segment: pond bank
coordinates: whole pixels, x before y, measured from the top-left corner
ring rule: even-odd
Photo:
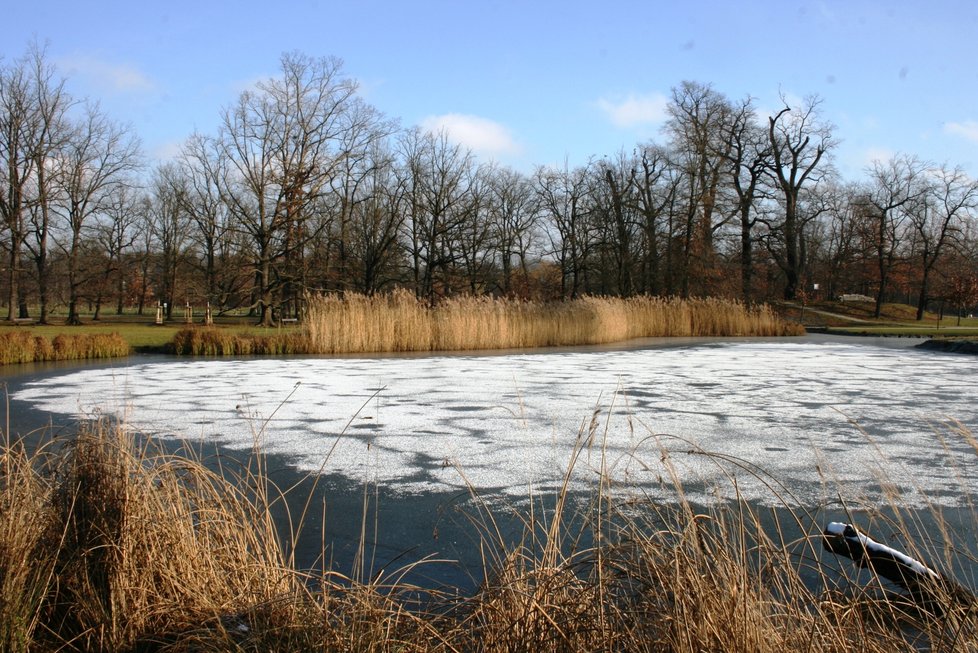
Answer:
[[[918,347],[925,350],[975,355],[978,354],[978,340],[961,338],[934,338],[921,343]]]

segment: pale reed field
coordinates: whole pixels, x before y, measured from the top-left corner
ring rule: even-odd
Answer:
[[[327,569],[309,574],[297,571],[273,522],[272,507],[282,500],[257,456],[243,469],[212,472],[195,457],[160,453],[106,422],[90,426],[60,449],[51,446],[31,455],[9,438],[0,443],[0,650],[9,651],[562,651],[887,652],[976,650],[978,618],[972,596],[934,585],[927,605],[917,605],[886,590],[879,578],[857,579],[851,567],[820,557],[821,543],[808,512],[790,503],[790,492],[754,469],[785,504],[786,516],[772,522],[772,514],[739,501],[707,509],[688,503],[663,451],[664,483],[674,485],[675,502],[616,501],[611,483],[597,478],[591,502],[580,505],[563,490],[522,515],[523,537],[515,542],[498,534],[491,510],[475,496],[467,509],[485,568],[479,589],[467,594],[414,587],[402,580],[406,569],[385,569],[365,579],[351,578]],[[895,517],[876,525],[904,543],[928,531],[933,539],[912,554],[953,565],[956,552],[940,513],[935,509],[924,526],[895,504]],[[581,431],[569,468],[593,452],[598,421]],[[305,515],[290,515],[290,526],[301,524]]]
[[[719,299],[689,299],[649,297],[613,298],[585,297],[574,301],[543,303],[481,297],[464,297],[446,300],[431,308],[405,290],[370,297],[355,294],[309,297],[305,328],[311,353],[345,353],[478,350],[602,344],[646,337],[699,336],[779,336],[800,334],[804,329],[782,319],[767,306],[749,307],[739,302]]]

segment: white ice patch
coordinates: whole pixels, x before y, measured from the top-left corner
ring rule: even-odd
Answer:
[[[583,452],[575,468],[574,487],[581,488],[605,474],[619,484],[657,495],[671,465],[694,496],[730,495],[732,475],[741,494],[773,502],[773,492],[813,499],[877,494],[881,477],[913,501],[925,492],[933,503],[958,504],[966,487],[978,487],[978,462],[971,448],[935,424],[950,417],[975,430],[978,425],[974,388],[978,373],[978,358],[856,345],[782,341],[742,342],[626,351],[406,358],[316,358],[224,360],[181,360],[77,371],[29,383],[11,398],[53,413],[88,415],[94,411],[127,415],[130,426],[156,436],[208,440],[233,448],[251,448],[257,437],[265,451],[286,456],[300,469],[372,481],[409,493],[466,487],[518,497],[560,485],[581,432],[586,434],[597,410],[591,448]],[[771,476],[761,481],[748,470],[753,466]]]

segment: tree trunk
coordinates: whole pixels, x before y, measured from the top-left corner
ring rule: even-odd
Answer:
[[[751,304],[753,292],[752,284],[753,276],[753,260],[751,226],[749,215],[750,207],[741,207],[741,251],[740,255],[741,273],[741,285],[742,299],[747,304]]]
[[[916,315],[916,320],[922,322],[924,315],[928,299],[929,281],[930,268],[924,268],[922,277]]]
[[[8,259],[9,264],[8,273],[8,309],[7,320],[12,322],[15,318],[15,309],[19,304],[18,273],[20,262],[20,252],[19,241],[16,232],[12,231],[10,237],[10,251]]]

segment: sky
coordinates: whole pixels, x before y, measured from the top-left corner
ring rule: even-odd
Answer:
[[[4,1],[3,18],[10,28],[0,45],[0,54],[7,63],[23,55],[32,39],[44,45],[75,96],[96,99],[110,116],[135,128],[151,161],[171,158],[191,132],[216,133],[222,110],[258,81],[275,75],[283,52],[341,58],[345,74],[359,82],[361,97],[402,126],[441,129],[479,155],[526,172],[539,165],[577,165],[652,141],[664,142],[662,131],[671,90],[685,80],[709,84],[733,100],[751,96],[764,116],[813,94],[820,97],[822,117],[835,126],[834,163],[846,179],[859,180],[873,161],[909,153],[937,164],[959,165],[978,178],[978,3],[971,0],[731,1],[707,0],[691,3],[627,0],[597,2],[533,0],[280,0],[273,2],[208,0],[159,2],[52,0],[36,3]]]

